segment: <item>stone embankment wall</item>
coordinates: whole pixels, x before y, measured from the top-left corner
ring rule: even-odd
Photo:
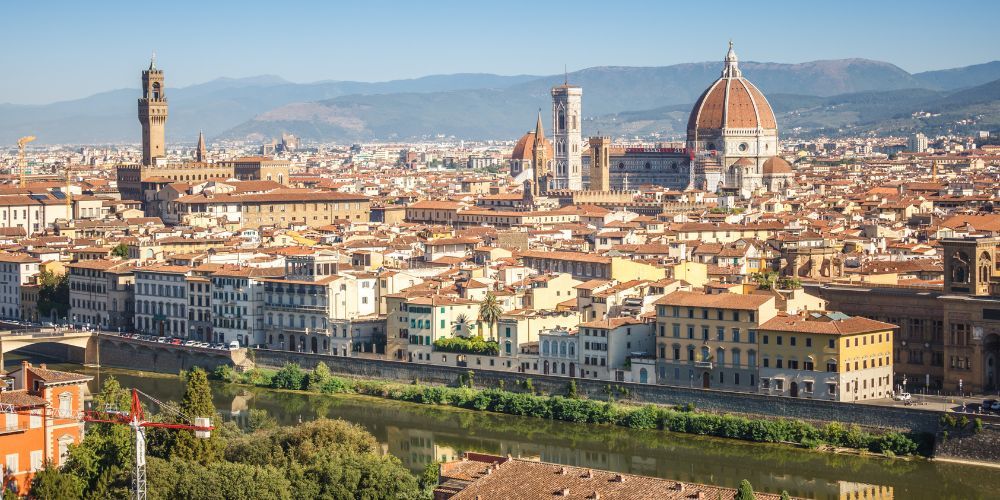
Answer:
[[[174,374],[198,366],[210,371],[222,365],[242,365],[246,358],[246,348],[232,351],[196,348],[159,344],[131,339],[101,335],[99,349],[97,354],[98,364],[105,366]]]
[[[545,375],[527,375],[508,372],[474,369],[475,385],[483,388],[498,387],[502,383],[505,387],[514,388],[527,378],[531,378],[534,387],[549,394],[565,394],[570,380],[576,380],[578,392],[594,399],[607,399],[609,387],[617,399],[628,399],[639,402],[678,405],[692,403],[701,410],[771,417],[780,417],[822,422],[835,422],[855,423],[870,428],[920,431],[932,433],[937,432],[939,413],[907,408],[845,403],[667,386],[621,383]],[[325,355],[265,350],[255,350],[253,357],[258,366],[278,368],[287,363],[297,363],[304,368],[311,369],[319,362],[325,363],[333,373],[351,376],[411,382],[415,380],[426,383],[455,384],[460,376],[469,372],[469,368],[420,365],[405,362],[341,357]]]

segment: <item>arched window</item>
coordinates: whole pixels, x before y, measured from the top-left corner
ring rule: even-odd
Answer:
[[[755,368],[757,365],[757,358],[756,354],[757,354],[755,350],[751,350],[747,352],[748,356],[748,366],[751,368]]]
[[[567,354],[567,346],[565,342],[560,342],[559,347],[560,350],[559,355],[562,356],[566,356]]]
[[[570,358],[571,357],[575,357],[575,344],[574,342],[570,342],[568,346],[568,350]]]
[[[544,355],[548,355],[549,353],[549,342],[548,340],[544,340],[542,344],[542,354]]]
[[[560,131],[564,130],[566,126],[565,121],[565,114],[563,110],[558,111],[558,128]]]
[[[738,367],[740,366],[741,360],[741,353],[739,349],[734,349],[732,352],[731,356],[732,358],[731,363],[732,361],[733,366]]]
[[[708,347],[704,345],[701,349],[701,361],[705,361],[709,360],[710,355],[710,351]]]
[[[720,348],[718,348],[716,352],[716,363],[720,366],[724,365],[725,361],[725,353],[724,349]]]
[[[161,87],[159,83],[158,82],[154,82],[151,87],[152,97],[152,99],[159,99],[160,97],[161,91]]]

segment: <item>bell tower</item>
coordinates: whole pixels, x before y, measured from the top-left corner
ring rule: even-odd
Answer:
[[[165,124],[168,114],[168,106],[164,91],[164,78],[162,70],[156,68],[155,53],[151,59],[149,68],[142,72],[142,96],[138,101],[138,116],[142,129],[143,165],[152,165],[156,158],[165,156]]]

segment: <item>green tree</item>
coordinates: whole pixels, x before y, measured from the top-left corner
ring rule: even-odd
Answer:
[[[113,248],[111,252],[111,256],[120,258],[125,259],[129,259],[129,249],[128,245],[124,243],[120,243]]]
[[[299,390],[303,388],[306,375],[297,363],[287,363],[271,378],[271,386],[275,388],[286,389]]]
[[[790,500],[790,496],[788,492],[784,490],[781,493],[780,500]]]
[[[31,487],[31,498],[41,500],[74,500],[83,498],[85,483],[78,477],[70,473],[61,471],[54,467],[47,466],[35,474]]]
[[[486,322],[490,329],[490,339],[494,339],[495,326],[503,312],[503,310],[495,295],[490,291],[480,303],[479,316],[480,320]]]
[[[433,499],[433,490],[438,486],[440,466],[441,462],[431,462],[425,466],[423,471],[418,479],[418,489],[419,487],[423,499]]]
[[[251,409],[249,412],[246,432],[254,432],[262,430],[270,430],[277,427],[277,422],[266,410],[260,409]]]
[[[324,385],[332,376],[328,366],[324,362],[319,362],[309,374],[306,381],[306,389],[312,391],[321,391]]]
[[[771,290],[775,288],[778,280],[778,274],[773,271],[768,271],[764,272],[753,273],[750,278],[756,283],[761,290]]]
[[[734,500],[756,500],[755,494],[751,484],[748,480],[744,479],[740,482],[737,493]]]
[[[169,451],[169,456],[194,461],[203,464],[209,464],[216,461],[221,457],[223,444],[216,433],[212,432],[209,438],[197,438],[194,431],[180,429],[168,431],[173,437],[173,445]],[[187,374],[186,389],[179,407],[180,412],[193,424],[196,417],[210,417],[214,423],[218,422],[216,410],[212,400],[212,393],[208,381],[207,374],[201,367],[196,367]]]
[[[105,423],[95,423],[88,426],[85,438],[79,445],[69,447],[67,462],[61,471],[75,476],[84,483],[84,498],[91,499],[122,498],[128,497],[131,486],[131,469],[134,464],[134,434],[128,426]],[[107,377],[100,392],[93,397],[93,408],[98,411],[129,411],[131,404],[131,397],[129,391],[122,387],[114,377]]]
[[[69,282],[67,274],[56,274],[48,270],[42,270],[38,276],[39,284],[38,307],[40,317],[58,318],[63,317],[67,317],[69,309]]]

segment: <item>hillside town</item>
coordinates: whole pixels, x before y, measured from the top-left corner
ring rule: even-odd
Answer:
[[[1000,146],[989,145],[992,135],[784,139],[765,95],[743,76],[731,42],[719,75],[692,108],[685,138],[655,144],[625,137],[582,136],[585,88],[568,81],[551,89],[552,110],[524,117],[526,133],[516,141],[329,144],[304,143],[289,134],[261,143],[199,141],[195,144],[166,144],[164,131],[169,121],[167,74],[154,59],[143,72],[138,106],[143,146],[32,146],[30,138],[0,153],[0,282],[0,319],[7,324],[95,331],[185,349],[264,350],[392,361],[431,369],[449,367],[622,384],[644,384],[838,402],[909,402],[910,393],[980,396],[1000,388],[1000,185]],[[6,375],[0,403],[78,408],[85,377],[26,364]],[[442,478],[481,474],[453,498],[481,498],[468,492],[514,484],[487,476],[537,467],[517,459],[476,455],[444,465]],[[69,430],[41,455],[26,452],[6,465],[13,471],[37,470],[43,459],[59,464],[69,444],[79,442],[83,426],[55,419]],[[14,418],[6,429],[37,428]],[[665,479],[649,487],[672,489]]]

